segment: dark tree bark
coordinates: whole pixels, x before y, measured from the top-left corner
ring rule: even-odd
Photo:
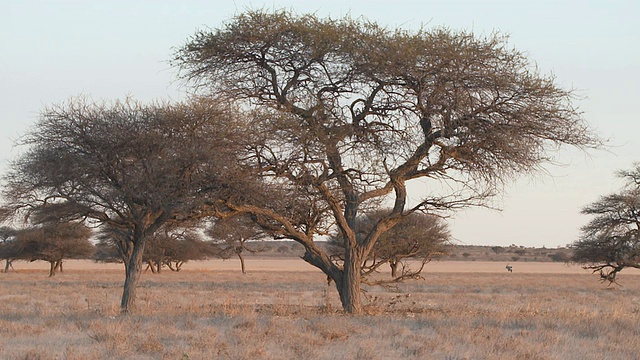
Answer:
[[[121,301],[121,315],[128,315],[135,307],[135,303],[137,287],[143,268],[143,256],[145,244],[145,239],[138,239],[138,241],[134,242],[133,251],[130,258],[125,263],[125,279],[123,293]]]
[[[5,259],[5,262],[4,273],[8,273],[9,269],[12,268],[13,268],[12,263],[13,260],[11,259]]]
[[[50,265],[49,277],[53,277],[55,275],[56,267],[56,261],[49,261]]]
[[[246,274],[246,271],[244,258],[241,251],[237,252],[236,253],[240,261],[241,265],[241,270],[242,274]]]
[[[344,311],[350,314],[360,314],[363,310],[362,304],[361,283],[361,259],[359,255],[349,252],[345,259],[342,277],[341,281],[336,283],[340,298]]]
[[[54,271],[62,273],[63,271],[63,261],[64,260],[60,259],[56,261]]]
[[[389,264],[391,268],[391,277],[393,278],[397,278],[398,261],[392,259],[392,260],[389,261]]]

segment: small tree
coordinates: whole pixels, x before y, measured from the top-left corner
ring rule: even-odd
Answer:
[[[217,251],[217,256],[227,259],[232,256],[236,256],[240,259],[242,273],[246,274],[245,260],[243,254],[245,250],[252,253],[259,251],[258,247],[254,248],[246,245],[249,241],[256,240],[265,236],[264,231],[253,221],[246,215],[240,215],[232,217],[218,220],[206,229],[206,234],[214,240],[212,242]]]
[[[569,250],[557,250],[552,253],[547,255],[552,261],[557,262],[566,262],[564,263],[570,262],[573,260],[573,256],[571,251]]]
[[[173,271],[180,271],[183,265],[187,262],[193,260],[205,260],[213,257],[217,255],[217,251],[209,242],[193,237],[187,237],[183,239],[176,239],[175,242],[176,246],[173,247],[173,250],[168,252],[164,263]]]
[[[16,235],[15,245],[19,250],[17,258],[30,261],[42,260],[50,263],[49,277],[55,276],[57,271],[62,271],[62,264],[64,259],[85,258],[90,258],[94,251],[94,245],[89,241],[92,231],[84,225],[77,223],[47,223],[18,231]]]
[[[374,257],[389,263],[394,280],[402,280],[406,278],[418,278],[426,263],[447,253],[447,248],[450,244],[451,236],[447,225],[441,218],[431,215],[419,213],[411,213],[391,229],[383,234],[372,251]],[[414,259],[420,261],[419,269],[412,270],[407,267],[404,261],[406,259]],[[402,272],[398,273],[399,264],[402,268]]]
[[[28,146],[28,151],[13,164],[12,169],[5,178],[4,196],[9,202],[8,207],[15,212],[41,209],[43,218],[74,220],[85,220],[117,234],[117,245],[125,266],[125,278],[120,309],[124,315],[133,307],[137,285],[142,271],[144,253],[149,237],[164,226],[210,215],[205,210],[215,203],[221,193],[242,185],[233,173],[238,169],[234,149],[241,144],[233,140],[238,131],[233,111],[217,102],[195,99],[187,103],[143,105],[130,99],[122,102],[104,103],[92,103],[84,99],[72,99],[68,103],[44,109],[34,129],[23,138],[23,145]],[[230,183],[223,184],[221,179],[230,179]]]
[[[17,231],[14,229],[3,225],[0,229],[0,259],[4,259],[5,263],[4,272],[7,273],[12,266],[12,261],[18,257],[18,249],[15,243],[15,238]]]
[[[440,217],[419,213],[411,213],[390,230],[384,233],[377,242],[367,261],[363,263],[362,274],[366,276],[373,273],[383,264],[390,264],[392,281],[399,281],[411,278],[419,278],[425,264],[435,258],[446,254],[451,237],[446,223]],[[359,217],[357,225],[357,236],[366,236],[380,219],[384,217],[391,209],[375,211]],[[330,241],[335,256],[342,263],[344,254],[343,241],[339,238],[334,237]],[[416,269],[410,268],[406,262],[407,258],[419,261],[421,265]],[[402,270],[399,274],[398,268]]]
[[[153,273],[160,273],[162,268],[166,266],[173,271],[180,271],[183,265],[190,260],[204,260],[217,255],[218,253],[214,247],[209,243],[202,240],[196,233],[183,229],[175,229],[171,231],[163,229],[152,236],[149,240],[149,251],[145,253],[144,261],[148,263]]]
[[[494,246],[490,249],[496,254],[500,254],[505,252],[505,249],[503,247],[499,246]]]
[[[581,213],[591,216],[591,220],[581,229],[581,238],[571,246],[573,253],[572,261],[582,264],[586,268],[600,273],[602,280],[614,283],[619,272],[626,268],[640,268],[640,164],[636,164],[632,170],[618,172],[618,176],[627,182],[620,192],[604,196],[583,208]]]

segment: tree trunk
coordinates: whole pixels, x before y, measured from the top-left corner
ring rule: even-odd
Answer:
[[[361,282],[361,257],[357,255],[356,251],[347,249],[344,264],[342,281],[336,281],[336,286],[339,293],[341,302],[345,313],[356,315],[362,313]]]
[[[50,263],[50,268],[49,277],[53,277],[55,275],[56,261],[49,261]]]
[[[245,264],[244,259],[241,253],[239,251],[237,254],[238,258],[239,257],[241,265],[241,268],[242,274],[246,274]]]
[[[12,260],[8,259],[5,259],[5,264],[4,273],[8,273],[10,267],[12,267]]]
[[[391,269],[391,277],[395,279],[396,277],[397,279],[397,274],[398,262],[399,261],[391,260],[389,262]]]
[[[156,273],[161,273],[162,266],[162,262],[160,261],[156,261]]]
[[[54,271],[62,273],[63,271],[62,265],[63,261],[61,259],[56,261]]]
[[[133,310],[136,296],[137,285],[139,281],[143,266],[143,255],[145,243],[143,239],[139,239],[134,243],[131,257],[126,262],[125,270],[126,274],[123,293],[121,303],[121,315],[128,315]]]

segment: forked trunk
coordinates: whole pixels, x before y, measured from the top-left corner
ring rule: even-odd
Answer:
[[[5,264],[4,273],[8,273],[10,267],[12,267],[12,263],[11,265],[12,260],[8,259],[5,259]]]
[[[62,273],[63,271],[63,266],[62,268],[63,261],[61,260],[57,260],[55,266],[54,271]]]
[[[121,303],[121,315],[127,315],[133,310],[136,296],[137,285],[139,281],[143,268],[143,264],[144,240],[139,240],[134,244],[132,253],[129,259],[127,259],[125,269],[126,274],[123,293]]]
[[[155,275],[156,271],[156,270],[154,265],[152,261],[150,260],[147,261],[147,266],[145,270],[145,272],[150,269]]]

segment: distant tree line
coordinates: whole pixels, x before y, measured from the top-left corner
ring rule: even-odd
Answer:
[[[18,230],[6,226],[0,227],[0,259],[5,260],[4,272],[8,272],[14,260],[36,261],[40,260],[50,262],[49,276],[53,276],[59,271],[63,271],[63,261],[69,259],[91,259],[99,262],[124,263],[128,258],[123,250],[125,235],[118,228],[104,227],[96,234],[97,244],[90,241],[93,231],[79,222],[44,222]],[[211,225],[204,235],[198,235],[194,229],[171,229],[163,228],[148,238],[148,250],[144,252],[143,261],[152,273],[160,273],[164,267],[178,272],[186,262],[216,258],[228,259],[232,255],[241,258],[241,271],[246,274],[246,268],[242,252],[244,248],[253,254],[262,251],[262,247],[248,245],[247,241],[258,240],[259,233],[255,233],[255,227],[249,222],[230,219]]]

